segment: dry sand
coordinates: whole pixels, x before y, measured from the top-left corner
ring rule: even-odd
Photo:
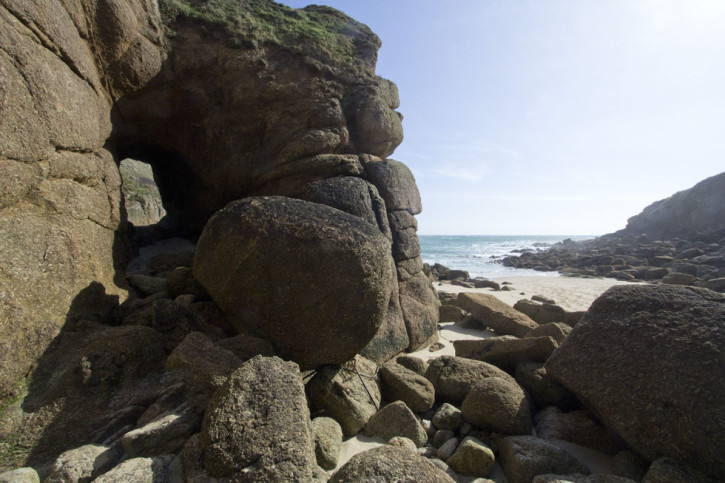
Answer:
[[[467,292],[477,292],[490,294],[513,306],[518,300],[529,299],[534,295],[540,295],[552,299],[567,311],[584,311],[588,309],[592,302],[611,286],[632,283],[603,278],[588,278],[557,276],[514,276],[493,279],[500,284],[508,283],[509,291],[496,291],[490,288],[482,289],[470,289],[453,285],[447,282],[437,282],[433,285],[439,291],[452,293]]]
[[[434,284],[436,290],[449,293],[470,292],[487,293],[512,306],[519,300],[539,295],[552,299],[567,311],[586,311],[596,298],[612,286],[630,283],[611,279],[566,277],[562,276],[517,276],[493,279],[500,284],[507,282],[510,291],[496,291],[492,289],[472,289],[456,286],[446,282]],[[444,348],[432,352],[425,348],[410,355],[427,360],[445,355],[456,355],[451,341],[462,339],[475,339],[496,336],[494,332],[461,328],[452,323],[445,323],[440,325],[439,336]],[[553,442],[568,451],[587,465],[592,473],[607,473],[611,471],[612,457],[568,442],[554,440]],[[336,470],[356,454],[384,444],[382,440],[358,435],[344,441]],[[500,466],[496,464],[495,472],[491,477],[501,482],[502,474]]]

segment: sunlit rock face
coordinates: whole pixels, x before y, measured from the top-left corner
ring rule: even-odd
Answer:
[[[128,156],[151,164],[172,226],[191,236],[198,235],[211,215],[231,201],[254,195],[280,195],[325,204],[363,218],[392,241],[389,258],[391,283],[388,307],[377,333],[365,350],[370,358],[383,361],[403,349],[416,347],[435,333],[436,301],[416,249],[414,214],[420,211],[418,190],[410,173],[398,168],[389,176],[374,176],[403,138],[396,85],[374,74],[379,38],[365,26],[332,9],[316,6],[296,11],[267,0],[232,1],[228,0],[122,0],[25,2],[0,0],[0,184],[0,320],[0,397],[10,393],[69,320],[104,321],[110,314],[93,312],[94,302],[78,298],[83,288],[94,287],[87,293],[125,298],[123,237],[125,226],[118,163]],[[413,204],[393,207],[386,193],[402,188]]]

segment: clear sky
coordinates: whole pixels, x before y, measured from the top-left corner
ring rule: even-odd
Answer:
[[[383,40],[376,73],[398,84],[406,139],[391,157],[406,163],[413,171],[423,198],[423,213],[418,216],[420,234],[573,234],[599,235],[624,228],[628,217],[640,212],[646,205],[689,187],[707,177],[725,171],[725,0],[321,0],[371,27]],[[289,0],[280,2],[299,9],[312,2]]]

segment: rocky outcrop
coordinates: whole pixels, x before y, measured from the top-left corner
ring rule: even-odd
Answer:
[[[239,333],[250,333],[269,340],[283,357],[296,361],[304,369],[313,369],[325,364],[340,364],[350,360],[367,345],[376,333],[387,310],[391,283],[389,243],[379,230],[357,217],[323,205],[282,197],[251,197],[230,204],[211,218],[199,239],[194,262],[194,275],[228,316]]]
[[[129,91],[145,85],[160,69],[164,54],[161,21],[155,2],[144,0],[111,0],[86,4],[76,1],[27,2],[4,0],[0,3],[0,144],[0,252],[0,311],[3,321],[0,332],[0,397],[7,395],[59,333],[75,295],[94,282],[102,284],[108,293],[123,297],[125,293],[115,284],[115,268],[120,254],[115,243],[118,229],[122,229],[120,179],[114,157],[106,142],[112,131],[111,111],[114,101]]]
[[[257,353],[293,358],[312,368],[324,363],[342,363],[361,352],[379,364],[407,349],[416,349],[436,335],[438,302],[422,267],[414,217],[423,208],[411,171],[401,163],[387,159],[403,139],[396,86],[373,72],[380,40],[365,26],[328,7],[311,6],[297,11],[268,0],[56,0],[38,1],[0,0],[0,253],[0,449],[14,448],[1,465],[46,464],[68,449],[90,443],[124,450],[126,461],[100,479],[176,478],[180,464],[176,455],[188,446],[195,473],[205,473],[191,435],[207,402],[243,360]],[[252,307],[268,307],[275,316],[241,328],[235,306],[214,291],[214,302],[195,278],[207,280],[191,263],[190,250],[153,260],[145,270],[124,273],[132,250],[160,235],[197,237],[211,216],[231,202],[251,197],[283,199],[315,218],[316,246],[304,248],[302,230],[287,237],[259,237],[270,252],[297,243],[297,255],[259,277],[263,285]],[[133,203],[123,199],[119,163],[128,157],[150,164],[168,215],[161,226],[146,230],[133,229]],[[347,226],[347,239],[370,245],[345,263],[341,254],[325,250],[334,244],[326,231],[336,221]],[[374,414],[380,401],[374,367],[360,390]],[[320,317],[314,330],[290,322],[291,317],[311,313],[337,317],[336,325]],[[327,279],[326,286],[291,296],[290,286]],[[235,267],[229,253],[218,254],[227,273]],[[366,278],[354,266],[374,272],[359,291],[356,282]],[[256,297],[254,287],[236,294],[238,301]],[[254,311],[247,306],[244,322],[255,321]],[[364,424],[373,415],[363,412],[356,424]],[[319,472],[313,463],[304,478]],[[316,336],[322,344],[308,344]]]
[[[628,219],[625,232],[638,235],[645,234],[654,239],[671,239],[675,237],[686,237],[694,233],[707,232],[725,228],[725,172],[704,180],[689,189],[678,192],[668,198],[655,202],[648,206],[639,214]]]
[[[716,478],[723,478],[725,473],[723,438],[725,415],[721,401],[725,400],[723,385],[712,383],[724,379],[721,348],[725,346],[725,303],[722,296],[708,290],[667,286],[614,286],[595,301],[583,319],[546,363],[547,372],[575,394],[610,428],[614,430],[635,450],[650,460],[666,455]]]
[[[332,9],[312,6],[298,11],[266,0],[240,2],[177,0],[101,0],[89,4],[75,0],[51,0],[42,3],[1,0],[0,5],[0,186],[0,313],[0,398],[15,392],[18,383],[64,327],[78,294],[95,282],[103,286],[96,296],[117,296],[120,303],[127,297],[124,269],[125,222],[118,162],[129,157],[151,164],[173,230],[197,236],[210,216],[229,202],[253,195],[280,195],[325,204],[358,217],[401,246],[396,252],[397,274],[391,276],[388,307],[373,341],[390,340],[388,344],[372,344],[366,355],[380,362],[407,348],[416,348],[435,334],[437,303],[417,253],[413,214],[419,213],[422,205],[412,176],[402,163],[386,160],[403,138],[396,85],[374,74],[379,38],[365,26]],[[91,313],[89,302],[84,313],[74,312],[76,320],[90,316],[106,323],[108,314]]]

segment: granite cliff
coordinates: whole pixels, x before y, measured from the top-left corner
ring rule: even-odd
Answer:
[[[345,227],[363,223],[376,245],[376,298],[362,353],[380,363],[402,351],[418,348],[435,334],[439,303],[423,270],[414,216],[423,208],[411,171],[402,163],[387,158],[404,138],[396,85],[374,74],[380,39],[367,27],[333,9],[315,6],[296,10],[265,0],[0,0],[0,275],[0,396],[5,402],[43,393],[42,401],[24,405],[14,423],[41,407],[50,412],[46,420],[58,419],[50,408],[49,387],[58,382],[54,370],[79,355],[72,351],[92,340],[103,346],[110,326],[124,325],[122,339],[157,347],[157,336],[125,318],[125,308],[139,295],[138,280],[132,289],[124,273],[129,257],[128,225],[118,166],[127,157],[151,164],[167,213],[166,233],[196,240],[211,216],[230,202],[249,197],[293,198],[343,213]],[[137,376],[156,367],[155,355],[146,369],[130,371]]]

